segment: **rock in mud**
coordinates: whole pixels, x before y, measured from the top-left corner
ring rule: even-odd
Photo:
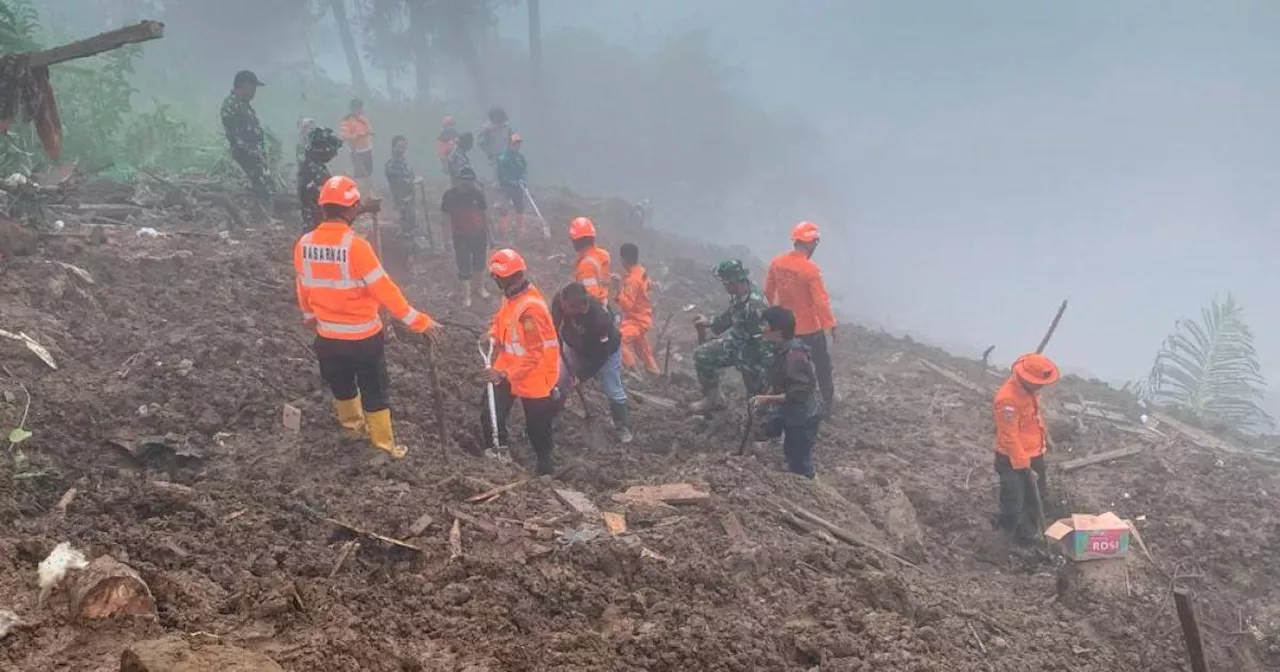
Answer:
[[[458,583],[451,583],[441,590],[440,596],[448,603],[455,605],[461,605],[469,601],[472,596],[472,592],[470,588],[464,584]]]
[[[207,645],[194,647],[180,636],[170,636],[162,638],[135,643],[121,654],[120,672],[283,672],[283,668],[265,655],[236,647],[224,645]]]
[[[18,221],[8,220],[0,220],[0,256],[7,257],[27,256],[36,252],[38,239],[36,232]]]

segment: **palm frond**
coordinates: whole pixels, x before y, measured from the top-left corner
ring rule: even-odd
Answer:
[[[1265,393],[1266,383],[1248,325],[1244,322],[1242,306],[1229,294],[1224,301],[1217,300],[1202,310],[1200,321],[1185,319],[1176,321],[1174,332],[1167,337],[1158,353],[1146,389],[1154,401],[1180,407],[1202,421],[1222,423],[1240,430],[1274,427],[1276,422],[1260,405]]]

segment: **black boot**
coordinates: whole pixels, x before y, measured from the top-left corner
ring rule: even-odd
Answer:
[[[629,426],[628,417],[628,406],[626,401],[618,402],[610,401],[610,411],[614,427],[618,430],[620,443],[628,444],[633,440],[634,436]]]

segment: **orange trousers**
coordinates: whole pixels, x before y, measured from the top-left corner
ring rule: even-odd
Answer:
[[[622,340],[621,345],[621,356],[624,367],[629,368],[636,368],[638,361],[652,374],[661,374],[652,349],[647,338],[648,327],[637,321],[624,318],[619,325]]]

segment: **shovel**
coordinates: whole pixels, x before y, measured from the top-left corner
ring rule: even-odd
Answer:
[[[485,450],[486,457],[506,461],[510,461],[510,455],[500,444],[498,433],[498,425],[496,417],[495,387],[491,382],[486,384],[486,391],[492,441],[492,446]],[[492,354],[494,346],[494,341],[491,337],[487,342],[487,348],[483,345],[478,346],[479,352],[487,369],[491,364]]]
[[[548,222],[544,218],[525,183],[521,180],[520,185],[525,195],[541,223],[543,235],[545,239],[550,239],[550,231]]]

